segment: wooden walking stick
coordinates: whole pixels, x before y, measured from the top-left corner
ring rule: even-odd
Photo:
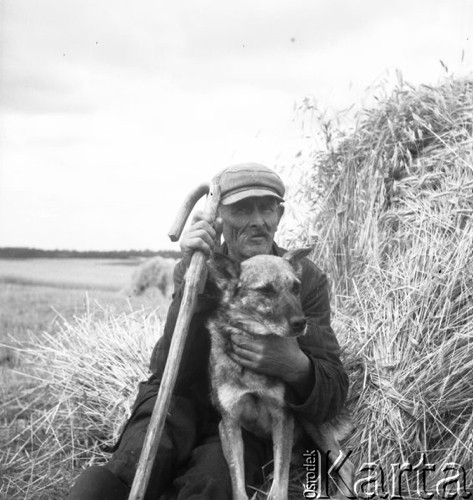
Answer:
[[[206,277],[206,255],[200,251],[195,251],[186,274],[183,296],[159,390],[146,435],[137,470],[130,493],[129,500],[143,500],[145,495],[162,433],[185,344],[190,322],[194,312],[197,296]],[[181,234],[185,223],[193,207],[199,198],[208,192],[205,211],[210,216],[212,221],[216,218],[220,195],[218,180],[214,180],[212,184],[201,185],[189,194],[170,231],[169,235],[172,241],[177,241]]]

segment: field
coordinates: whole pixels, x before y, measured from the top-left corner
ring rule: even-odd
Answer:
[[[29,329],[36,331],[51,327],[60,315],[70,319],[73,315],[82,313],[92,303],[97,302],[103,306],[111,306],[117,311],[129,311],[141,307],[156,307],[167,305],[161,296],[155,304],[147,295],[139,299],[126,292],[135,270],[143,262],[139,259],[6,259],[0,259],[0,298],[3,306],[0,318],[0,341],[4,342],[9,334],[13,334],[15,338],[24,338],[25,332]]]
[[[19,282],[23,284],[41,284],[63,288],[75,288],[117,291],[124,287],[131,277],[134,267],[140,263],[139,259],[120,260],[110,259],[58,259],[10,259],[0,260],[0,275],[2,282]]]
[[[110,333],[115,339],[118,331],[124,338],[120,343],[128,348],[134,328],[133,320],[139,321],[140,325],[152,320],[153,327],[148,336],[148,350],[159,334],[159,322],[170,300],[154,288],[138,298],[129,292],[133,274],[142,261],[138,259],[6,259],[0,261],[0,397],[0,499],[49,498],[61,498],[72,480],[77,463],[50,471],[50,487],[36,488],[34,479],[41,475],[33,466],[32,457],[46,444],[39,435],[33,436],[37,442],[32,442],[32,433],[28,428],[37,427],[38,419],[44,419],[57,402],[46,388],[51,358],[57,358],[50,351],[47,357],[35,358],[35,354],[55,342],[70,342],[77,333],[75,351],[89,357],[97,349],[85,338],[92,329],[87,327],[87,333],[79,332],[84,320],[95,325],[95,339]],[[146,377],[146,353],[137,360],[139,376]],[[25,466],[30,469],[22,482],[17,479],[27,472],[20,469]],[[117,355],[119,348],[112,347],[113,353]],[[64,370],[58,369],[57,373],[62,377]],[[58,433],[61,425],[59,420],[56,425]],[[64,363],[69,364],[75,361],[71,358]],[[125,322],[120,325],[120,317]],[[140,348],[139,340],[136,349]]]

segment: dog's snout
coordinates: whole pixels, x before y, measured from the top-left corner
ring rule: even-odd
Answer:
[[[299,333],[303,332],[304,329],[306,325],[306,319],[302,316],[294,316],[290,318],[289,323],[291,328],[294,332]]]

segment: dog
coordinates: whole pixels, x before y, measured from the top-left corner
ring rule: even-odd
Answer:
[[[268,255],[258,255],[239,263],[225,256],[216,254],[208,263],[211,281],[215,284],[218,291],[217,307],[208,320],[207,324],[211,338],[210,365],[211,397],[213,403],[222,416],[219,429],[224,455],[228,465],[232,484],[233,500],[247,500],[244,474],[242,428],[260,436],[271,436],[273,443],[274,470],[272,484],[267,498],[271,500],[287,500],[292,447],[302,427],[321,452],[332,452],[336,458],[341,452],[339,441],[351,430],[350,422],[345,417],[320,425],[315,425],[311,422],[295,421],[285,402],[285,385],[282,380],[245,369],[230,357],[232,335],[279,335],[285,337],[297,337],[305,332],[306,324],[299,296],[301,266],[299,260],[309,253],[311,249],[302,249],[286,253],[283,257]],[[337,483],[339,492],[347,498],[353,490],[353,465],[347,459],[340,468]]]

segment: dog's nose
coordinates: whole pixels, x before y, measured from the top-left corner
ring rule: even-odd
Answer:
[[[302,316],[294,316],[290,318],[289,323],[292,330],[297,333],[301,333],[304,329],[306,325],[306,319]]]

